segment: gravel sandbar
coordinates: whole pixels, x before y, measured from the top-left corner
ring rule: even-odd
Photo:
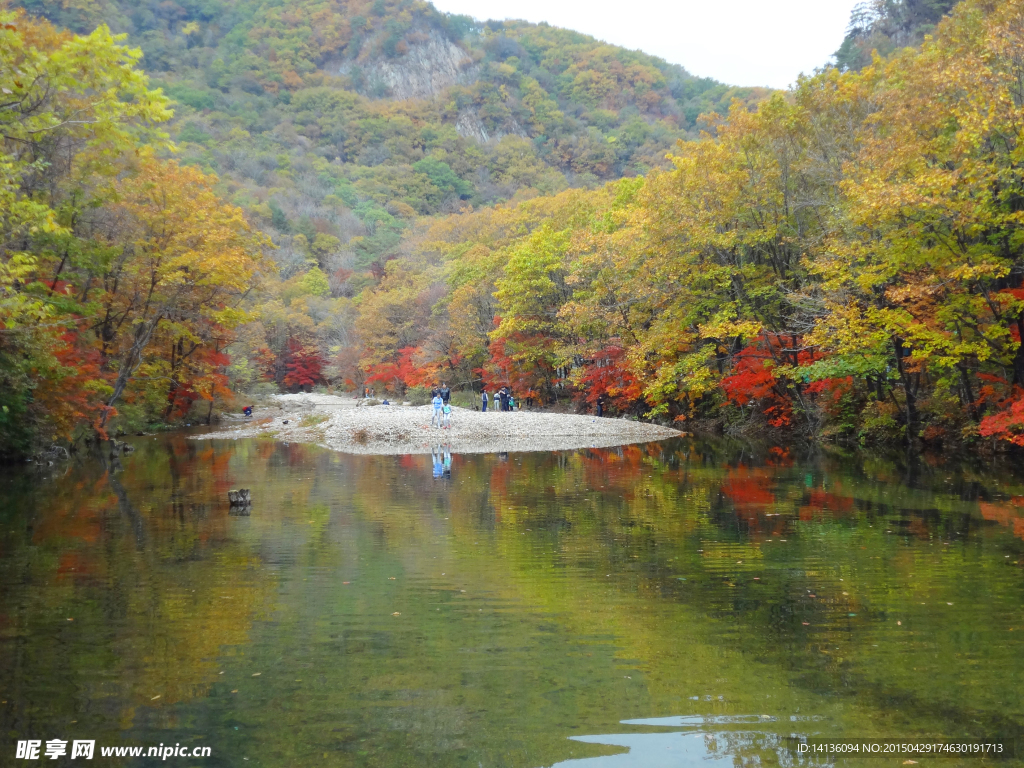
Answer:
[[[289,442],[313,443],[345,453],[383,455],[429,453],[435,446],[444,445],[453,453],[484,453],[567,450],[663,440],[684,434],[675,429],[617,418],[598,418],[588,415],[558,414],[538,411],[482,412],[453,407],[450,428],[442,429],[430,426],[432,406],[363,405],[358,399],[319,394],[275,395],[276,407],[259,408],[250,420],[231,415],[222,431],[193,436],[196,439],[229,439],[267,437]]]

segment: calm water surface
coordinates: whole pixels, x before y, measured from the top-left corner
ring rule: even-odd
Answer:
[[[265,440],[198,442],[179,436],[133,439],[138,450],[113,467],[92,459],[48,469],[9,470],[0,476],[0,722],[0,765],[12,764],[16,739],[95,739],[99,745],[208,745],[209,759],[167,758],[174,766],[569,766],[796,765],[783,743],[786,735],[1023,739],[1024,727],[1024,480],[1011,465],[971,466],[689,441],[563,453],[463,456],[357,457]],[[251,516],[230,515],[225,493],[240,486],[253,489]],[[101,759],[95,765],[151,765],[153,761]],[[848,761],[850,765],[901,764],[892,759]]]

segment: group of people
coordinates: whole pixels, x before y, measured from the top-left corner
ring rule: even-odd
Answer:
[[[498,410],[508,412],[516,409],[517,404],[509,388],[505,386],[499,389],[493,396],[493,402]],[[481,397],[481,412],[487,412],[489,403],[492,401],[488,394],[486,388],[484,388]]]
[[[447,384],[443,382],[440,387],[434,387],[431,391],[432,417],[431,426],[435,425],[439,428],[450,428],[452,412],[451,399],[451,391]],[[519,407],[508,386],[503,386],[491,396],[485,387],[481,392],[481,412],[487,412],[489,406],[504,412],[514,411]]]
[[[433,388],[431,393],[432,413],[431,426],[437,425],[438,428],[451,428],[451,420],[452,408],[450,403],[451,391],[446,382],[442,382],[441,388]]]

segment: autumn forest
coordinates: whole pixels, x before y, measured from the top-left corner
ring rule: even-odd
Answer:
[[[250,397],[295,390],[374,391],[416,403],[441,378],[466,393],[505,385],[537,406],[589,409],[603,396],[611,414],[785,442],[798,438],[990,451],[1024,448],[1024,0],[877,0],[859,5],[834,58],[784,92],[719,84],[665,61],[550,26],[445,15],[421,0],[183,0],[164,2],[26,0],[0,6],[0,456],[17,460],[44,448],[213,418]]]

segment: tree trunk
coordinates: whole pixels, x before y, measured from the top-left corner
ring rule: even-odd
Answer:
[[[967,409],[969,417],[974,421],[978,421],[979,417],[971,384],[967,370],[962,366],[957,366],[960,375],[964,397],[964,404]]]
[[[919,420],[916,404],[916,394],[912,375],[906,372],[903,360],[903,344],[901,339],[893,337],[893,343],[899,376],[904,389],[905,399],[905,412],[908,442],[913,438]]]
[[[150,321],[142,323],[136,327],[133,342],[118,371],[118,375],[114,385],[112,394],[102,412],[96,431],[102,435],[108,419],[114,410],[114,406],[121,396],[131,377],[142,361],[142,354],[160,321],[159,317]]]
[[[1019,345],[1014,358],[1013,367],[1013,385],[1024,387],[1024,315],[1020,315],[1016,320],[1016,324],[1020,341]]]

